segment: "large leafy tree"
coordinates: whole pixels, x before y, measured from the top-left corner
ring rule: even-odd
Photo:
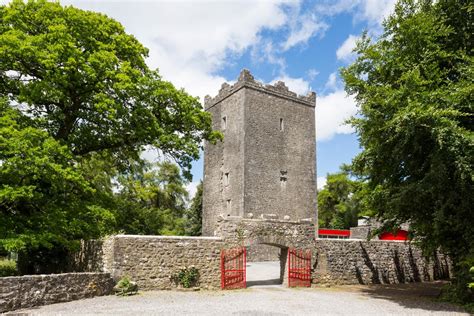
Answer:
[[[71,6],[64,7],[57,3],[44,0],[24,2],[16,0],[9,5],[0,7],[0,93],[21,106],[22,111],[30,116],[35,127],[46,130],[51,137],[68,146],[74,155],[82,156],[99,151],[108,151],[115,156],[117,162],[127,162],[131,157],[138,158],[145,145],[151,145],[172,156],[184,167],[185,174],[189,176],[190,161],[198,157],[200,143],[203,138],[214,140],[218,135],[212,132],[208,113],[203,111],[198,100],[161,79],[157,71],[150,70],[145,63],[148,50],[131,35],[125,33],[123,26],[116,21],[102,14],[78,9]]]
[[[112,213],[97,202],[97,192],[85,178],[81,169],[77,167],[69,148],[51,137],[44,131],[31,126],[31,119],[23,115],[17,110],[11,108],[6,101],[0,100],[0,247],[10,250],[24,250],[28,248],[47,248],[60,244],[66,247],[73,247],[75,241],[81,238],[95,238],[110,231],[114,224],[114,218]]]
[[[358,133],[364,150],[354,161],[354,169],[360,175],[367,178],[372,192],[370,206],[389,227],[407,222],[425,250],[431,251],[440,247],[450,255],[454,262],[457,276],[465,275],[468,261],[474,261],[474,189],[473,185],[474,147],[474,84],[473,50],[474,36],[474,4],[470,1],[447,0],[433,1],[420,1],[404,0],[397,3],[394,14],[385,21],[383,35],[374,43],[365,34],[357,45],[358,58],[353,64],[342,70],[347,92],[354,95],[360,108],[359,116],[351,120]]]
[[[202,140],[216,141],[221,135],[212,131],[210,115],[203,111],[199,101],[161,78],[157,71],[149,69],[145,62],[148,50],[131,35],[126,34],[121,24],[105,15],[43,0],[25,2],[14,0],[9,5],[0,6],[0,96],[1,100],[0,137],[0,246],[9,250],[27,250],[56,247],[69,249],[81,238],[94,238],[114,230],[114,215],[121,221],[112,181],[119,174],[136,173],[142,176],[143,170],[140,155],[143,149],[153,147],[164,155],[174,158],[181,166],[185,177],[189,178],[190,161],[197,158]],[[170,218],[174,219],[176,208],[160,204],[158,208],[171,210]],[[182,208],[183,203],[176,198],[171,202]],[[181,231],[169,225],[169,232]]]

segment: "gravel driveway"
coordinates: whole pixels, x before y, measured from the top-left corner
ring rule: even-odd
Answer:
[[[224,291],[204,291],[190,292],[168,291],[144,292],[136,296],[126,297],[107,296],[65,303],[56,304],[17,312],[23,312],[36,315],[469,315],[452,305],[435,302],[433,298],[439,290],[440,284],[387,286],[360,286],[329,288],[290,289],[275,285],[249,288],[244,290]]]

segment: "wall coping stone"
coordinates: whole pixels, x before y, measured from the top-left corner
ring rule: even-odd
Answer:
[[[315,238],[316,242],[319,241],[338,242],[356,242],[375,243],[403,243],[415,245],[415,244],[409,241],[399,240],[381,240],[375,239],[371,240],[357,239],[356,238],[352,239],[348,238],[349,239],[326,238]]]
[[[26,278],[36,278],[40,279],[45,278],[53,278],[58,276],[63,277],[71,275],[110,275],[110,273],[106,272],[71,272],[67,273],[47,274],[22,275],[18,276],[14,276],[0,277],[0,281],[6,280],[10,280]]]
[[[134,235],[118,234],[120,235],[115,235],[111,237],[118,238],[124,238],[145,239],[165,239],[186,240],[208,240],[223,241],[223,239],[219,237],[215,237],[195,236],[166,236],[158,235],[160,236],[154,235]]]
[[[220,216],[219,220],[221,221],[234,222],[256,223],[279,223],[283,224],[300,225],[305,225],[303,226],[311,225],[315,225],[311,222],[307,221],[296,221],[280,219],[256,218],[248,218],[238,217],[236,216],[224,218],[225,217]]]

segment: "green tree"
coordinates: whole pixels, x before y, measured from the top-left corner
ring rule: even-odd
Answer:
[[[139,154],[147,147],[157,148],[164,156],[169,156],[179,163],[186,178],[190,178],[190,162],[198,157],[202,140],[215,141],[223,136],[211,130],[211,116],[203,110],[198,100],[161,78],[157,71],[149,69],[144,61],[149,51],[131,35],[126,34],[121,24],[102,14],[78,9],[71,6],[63,7],[58,2],[13,0],[10,4],[0,6],[0,96],[1,100],[0,147],[0,249],[28,251],[33,258],[32,250],[57,248],[61,253],[74,247],[79,239],[96,238],[115,229],[114,216],[118,216],[119,201],[113,191],[116,175],[136,172],[138,177],[143,175],[143,164]],[[182,232],[184,228],[173,221],[184,213],[184,204],[177,196],[158,199],[157,203],[178,203],[173,206],[160,204],[153,207],[170,212],[167,216],[150,211],[149,226],[156,220],[175,224],[159,224],[162,233]]]
[[[202,236],[202,212],[203,208],[202,207],[203,185],[202,180],[198,186],[195,194],[191,202],[189,209],[187,210],[186,233],[187,235],[196,236]]]
[[[185,186],[187,182],[181,175],[180,170],[177,165],[168,162],[164,162],[156,165],[157,166],[148,165],[140,171],[126,174],[119,176],[118,181],[118,185],[120,189],[116,196],[117,202],[117,228],[125,233],[134,234],[159,235],[184,235],[186,205],[188,196]]]
[[[9,250],[21,251],[30,248],[48,248],[60,244],[66,247],[75,247],[79,238],[96,238],[107,232],[115,225],[112,213],[97,203],[96,191],[90,185],[76,165],[72,154],[68,148],[49,136],[47,132],[31,126],[31,119],[12,107],[4,100],[0,100],[0,247]]]
[[[348,229],[357,226],[359,216],[368,214],[363,202],[366,196],[365,185],[363,182],[351,179],[349,176],[348,166],[343,166],[341,171],[337,173],[327,175],[327,181],[325,187],[318,192],[318,217],[319,227],[339,229]]]
[[[21,104],[23,111],[31,117],[33,126],[47,131],[49,135],[62,144],[67,145],[75,156],[84,156],[92,152],[107,151],[113,155],[117,162],[125,164],[132,158],[138,159],[140,153],[146,145],[154,146],[177,160],[184,169],[185,175],[189,176],[190,161],[198,158],[201,139],[215,140],[220,135],[211,130],[211,116],[203,111],[198,99],[190,96],[182,90],[175,89],[172,84],[161,79],[157,71],[151,70],[144,63],[149,51],[131,35],[125,33],[123,26],[116,21],[102,14],[78,9],[71,6],[63,7],[58,3],[44,0],[24,2],[20,0],[15,0],[8,5],[0,7],[0,94],[8,96],[11,101]]]
[[[363,151],[354,161],[353,168],[362,177],[367,179],[371,193],[370,206],[385,224],[392,227],[408,221],[418,241],[428,253],[440,247],[451,256],[460,288],[464,289],[466,299],[466,280],[460,280],[474,259],[474,191],[473,187],[474,145],[474,99],[474,73],[473,60],[474,26],[473,22],[474,3],[467,1],[444,0],[436,1],[416,1],[404,0],[396,5],[394,14],[385,21],[383,34],[375,43],[365,34],[357,45],[358,58],[353,64],[342,70],[347,92],[354,95],[360,108],[359,115],[351,120],[358,133]]]

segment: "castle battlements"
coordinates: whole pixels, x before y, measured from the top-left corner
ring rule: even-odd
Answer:
[[[310,92],[305,96],[297,95],[297,93],[290,91],[283,81],[279,81],[272,85],[269,84],[265,85],[255,79],[248,69],[243,69],[240,74],[236,83],[232,85],[227,83],[223,83],[216,97],[205,95],[205,109],[207,110],[236,92],[245,87],[283,98],[291,100],[306,106],[315,107],[316,100],[316,96],[315,92]]]

